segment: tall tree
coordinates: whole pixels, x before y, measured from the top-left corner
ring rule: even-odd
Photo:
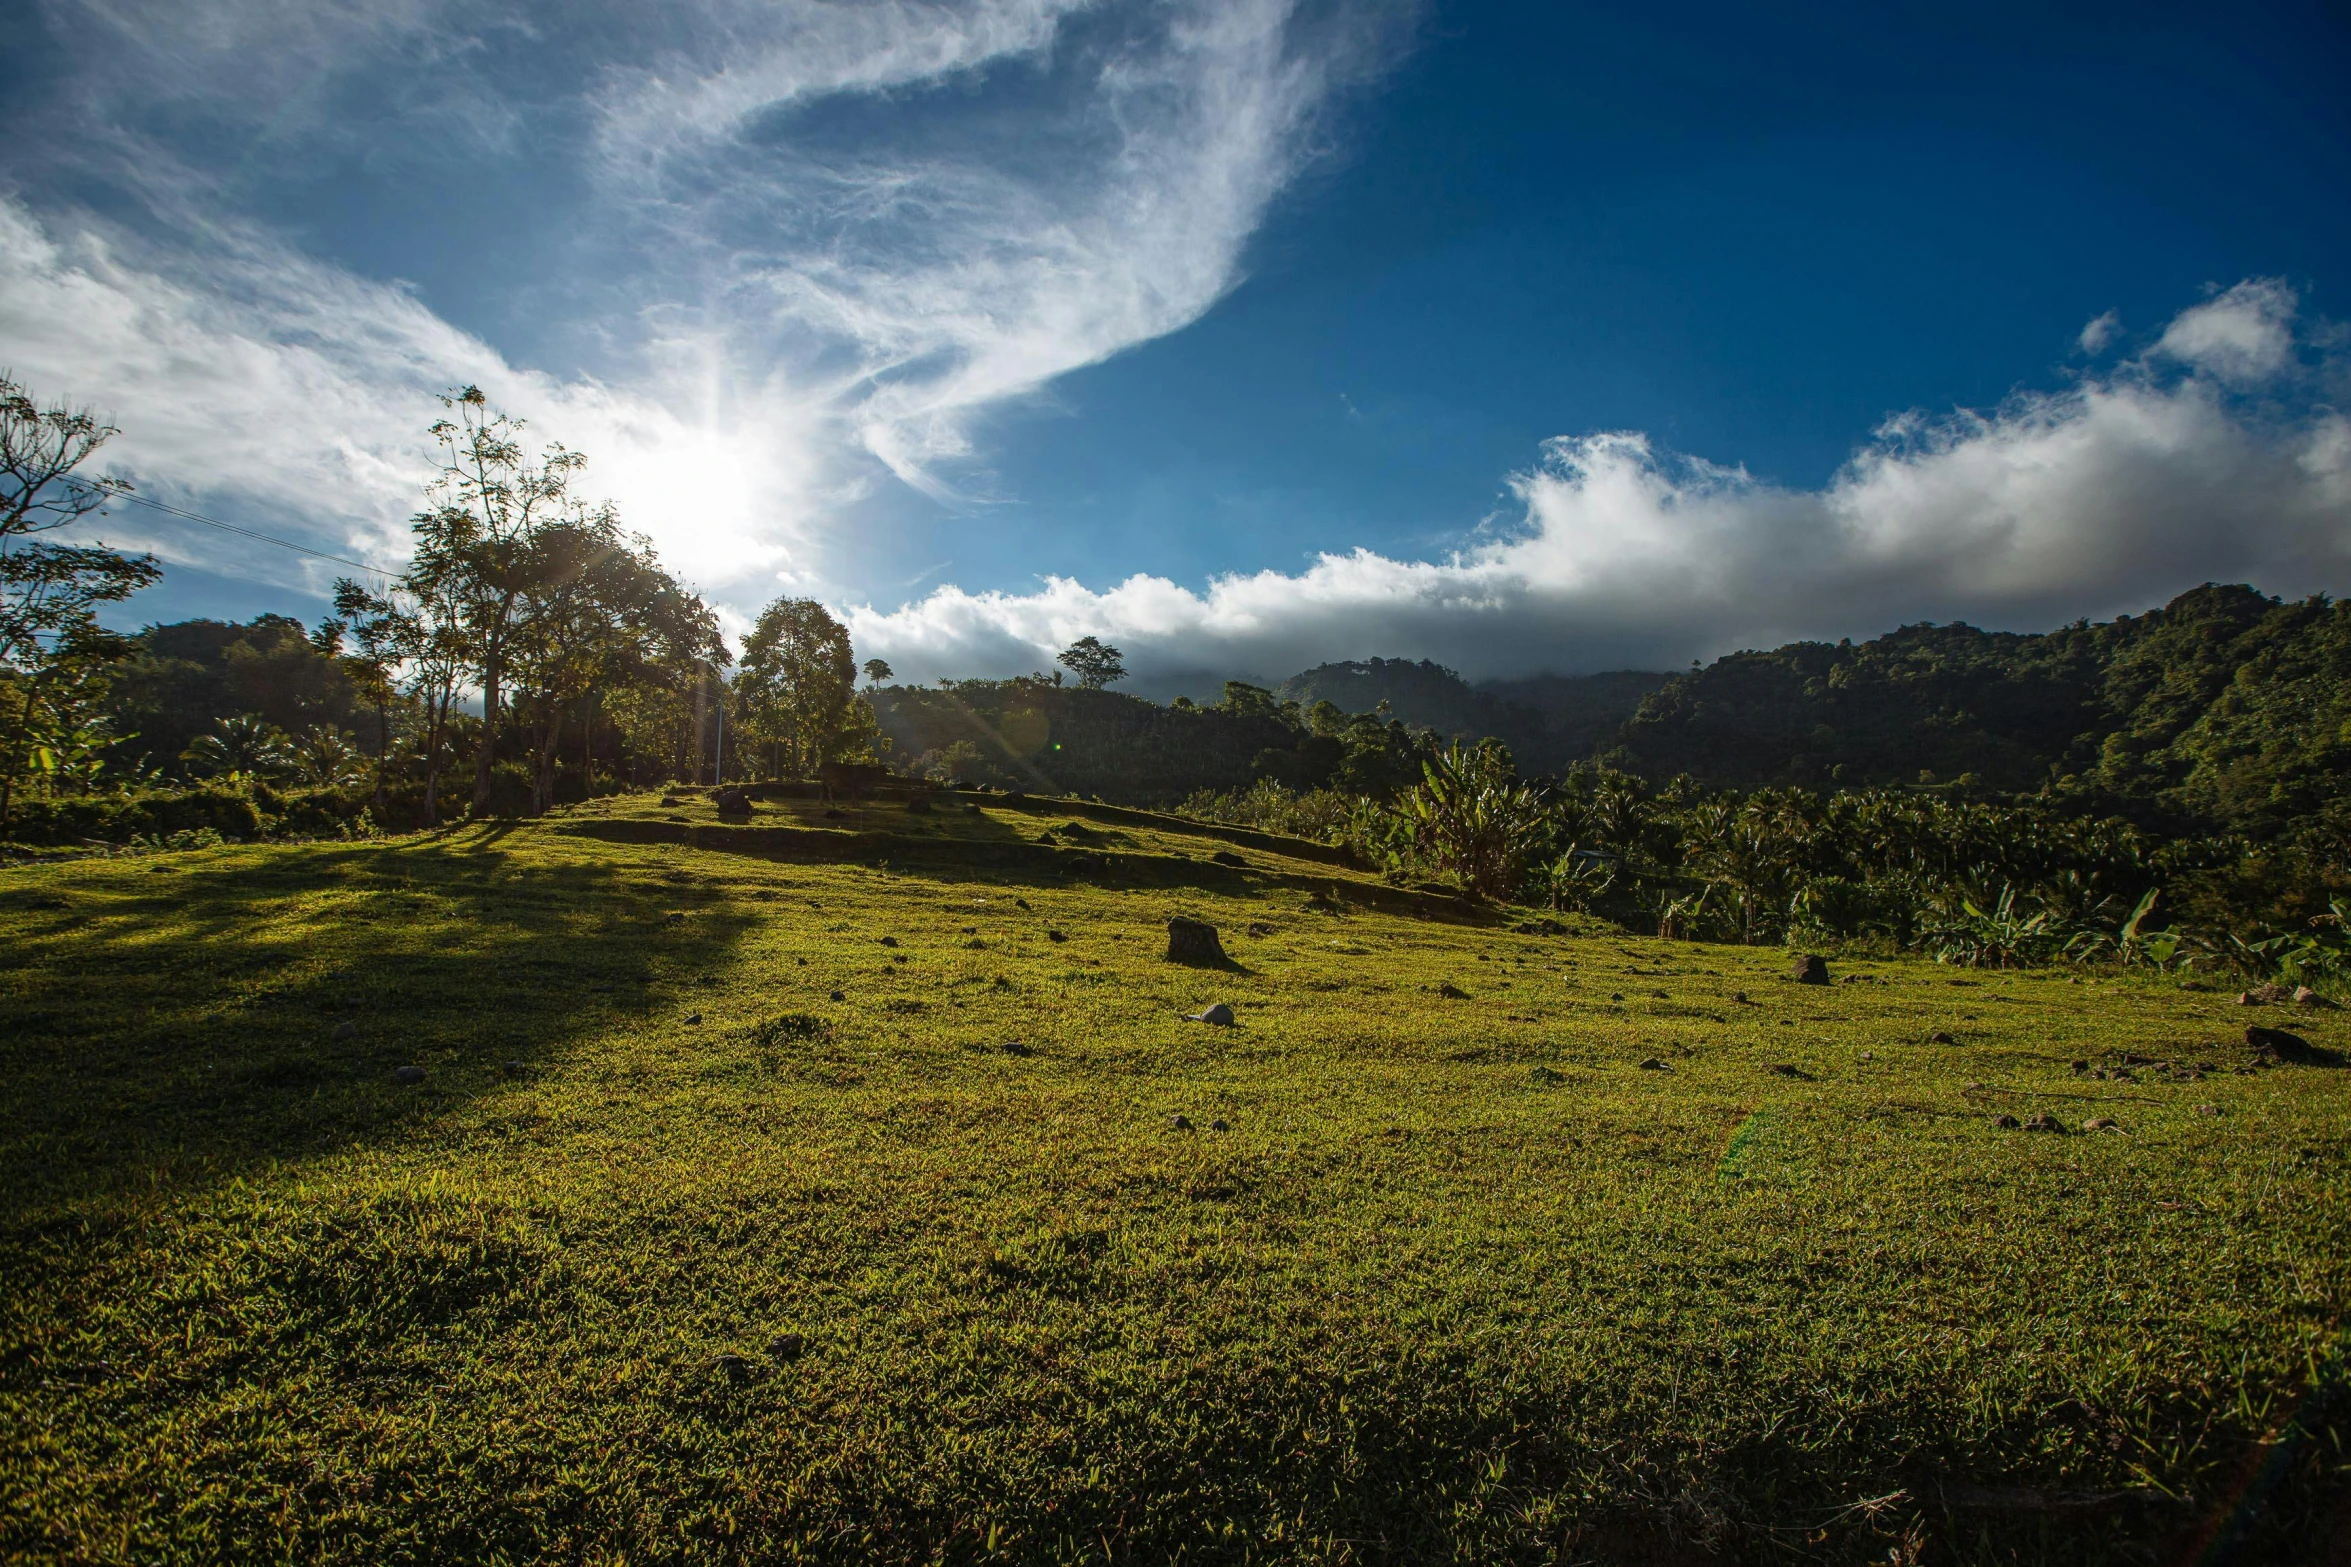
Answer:
[[[472,811],[487,810],[517,611],[539,565],[540,532],[577,514],[570,487],[586,458],[552,442],[533,463],[520,441],[525,422],[491,409],[480,388],[466,385],[440,398],[453,417],[436,421],[428,430],[443,450],[443,469],[428,493],[428,508],[414,519],[417,566],[460,585],[465,622],[483,704],[483,742],[476,752]]]
[[[801,772],[836,757],[843,742],[871,725],[855,692],[856,664],[847,631],[815,600],[785,598],[768,605],[745,643],[741,671],[732,688],[740,727],[768,748],[773,772]]]
[[[610,506],[541,531],[516,641],[517,711],[525,716],[532,739],[533,809],[541,814],[553,804],[555,755],[572,706],[602,688],[660,678],[664,670],[691,663],[714,665],[730,661],[711,611],[661,569],[647,539],[623,535]]]
[[[122,601],[162,575],[150,556],[131,559],[105,547],[37,543],[35,536],[86,518],[131,487],[125,480],[85,476],[77,471],[118,430],[88,411],[61,403],[39,404],[18,382],[0,371],[0,831],[5,829],[18,781],[34,774],[55,774],[63,757],[93,766],[108,737],[98,706],[110,669],[133,651],[132,643],[97,624],[95,606]]]
[[[1124,678],[1127,673],[1120,650],[1090,635],[1079,639],[1063,650],[1056,661],[1074,674],[1081,689],[1095,690],[1102,689]]]
[[[474,657],[468,619],[469,592],[453,561],[419,559],[395,587],[380,594],[348,578],[337,581],[334,600],[337,617],[363,649],[376,649],[398,681],[405,699],[416,708],[421,731],[424,773],[423,824],[439,825],[439,785],[453,707]]]

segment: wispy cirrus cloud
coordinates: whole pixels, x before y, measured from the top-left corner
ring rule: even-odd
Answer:
[[[1864,635],[1910,620],[1960,618],[2031,627],[2145,607],[2203,579],[2342,589],[2351,579],[2351,424],[2331,401],[2351,374],[2328,327],[2297,337],[2292,289],[2255,279],[2182,312],[2147,352],[2061,390],[2020,394],[1993,412],[1889,419],[1823,489],[1786,489],[1624,433],[1555,438],[1508,486],[1517,512],[1505,534],[1438,561],[1394,559],[1365,550],[1320,556],[1302,571],[1225,576],[1199,590],[1145,575],[1099,590],[1056,578],[1027,594],[971,594],[947,587],[900,609],[859,608],[852,631],[905,674],[1027,671],[1082,633],[1115,640],[1145,679],[1241,671],[1274,678],[1325,660],[1373,655],[1433,656],[1475,675],[1679,665],[1692,657],[1808,636]]]
[[[1334,93],[1388,58],[1410,6],[1357,0],[1342,26],[1302,18],[1291,0],[965,0],[959,3],[702,0],[672,7],[288,3],[266,0],[50,0],[51,34],[64,52],[41,145],[9,160],[15,198],[0,216],[0,324],[21,375],[115,409],[126,430],[113,452],[138,476],[211,504],[256,506],[280,522],[391,551],[414,496],[430,390],[469,380],[586,450],[631,519],[722,592],[822,578],[842,506],[886,475],[948,501],[972,478],[972,416],[1196,318],[1238,279],[1242,249],[1270,203],[1313,152],[1316,118]],[[441,211],[484,285],[576,307],[583,359],[533,364],[453,322],[427,295],[320,253],[267,197],[347,176]],[[569,247],[517,246],[496,204],[504,180]],[[71,178],[43,179],[46,153]]]

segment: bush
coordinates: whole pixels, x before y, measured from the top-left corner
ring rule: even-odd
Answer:
[[[367,812],[367,792],[324,789],[284,793],[258,785],[247,791],[211,787],[20,801],[2,837],[19,845],[70,847],[89,843],[171,845],[194,844],[208,834],[211,842],[241,842],[272,838],[372,836],[378,829]]]

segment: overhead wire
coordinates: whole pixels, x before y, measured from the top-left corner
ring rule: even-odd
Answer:
[[[352,567],[381,577],[389,581],[398,579],[398,572],[370,563],[336,555],[244,526],[228,523],[127,491],[117,491],[110,499],[134,503],[185,520],[201,524],[234,535],[283,548],[321,560]]]

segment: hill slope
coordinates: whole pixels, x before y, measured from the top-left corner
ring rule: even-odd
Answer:
[[[2241,1561],[2312,1559],[2343,1405],[2308,1388],[2351,1304],[2351,1213],[2337,1161],[2351,1109],[2320,1067],[2246,1069],[2239,1009],[2167,984],[1992,973],[1963,989],[1930,964],[1862,963],[1833,990],[1788,984],[1778,953],[1622,938],[1572,939],[1390,914],[1284,883],[1282,855],[1066,808],[892,823],[903,805],[761,807],[747,829],[640,795],[528,824],[401,840],[101,858],[0,871],[0,1555],[12,1560],[473,1561],[1690,1560],[1697,1541],[1726,1559],[2145,1561],[2230,1531]],[[1222,927],[1230,968],[1167,963],[1164,920],[1181,912]],[[1006,854],[925,866],[873,842],[931,830]],[[2123,1130],[2061,1137],[1994,1126],[2042,1110]],[[617,842],[568,830],[615,826],[697,842]],[[2340,1049],[2351,1027],[2331,1013],[2295,1026]],[[1085,855],[1041,842],[1075,814]],[[1238,1027],[1182,1020],[1221,999]],[[2258,1464],[2261,1507],[2234,1508]]]
[[[1616,761],[1656,778],[1682,772],[1715,785],[1862,785],[1972,776],[1988,787],[2018,791],[2056,784],[2247,830],[2271,828],[2338,803],[2351,760],[2351,605],[2319,598],[2286,604],[2243,586],[2204,586],[2146,614],[2034,635],[1985,632],[1963,624],[1911,626],[1861,644],[1804,643],[1728,656],[1665,685],[1624,725]]]

